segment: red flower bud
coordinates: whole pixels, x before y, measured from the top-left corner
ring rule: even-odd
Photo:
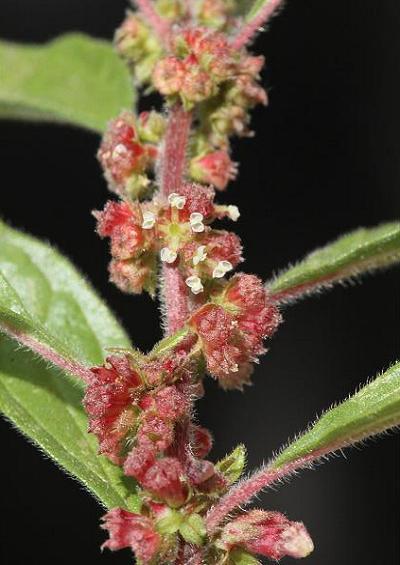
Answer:
[[[139,261],[133,261],[127,260],[123,261],[117,260],[112,260],[109,266],[110,280],[121,290],[128,293],[139,294],[143,291],[143,288],[148,287],[152,293],[152,284],[153,270],[148,266]]]
[[[231,160],[227,151],[219,150],[197,157],[191,161],[190,170],[192,176],[194,180],[213,185],[220,190],[224,190],[230,181],[236,178],[237,172],[237,167]]]
[[[266,512],[259,510],[253,510],[226,525],[221,533],[221,540],[227,549],[237,546],[243,547],[247,551],[265,556],[274,560],[279,560],[287,556],[295,558],[303,558],[309,555],[313,550],[313,543],[303,523],[289,521],[283,514],[276,512]]]
[[[184,480],[184,473],[181,465],[177,459],[170,457],[166,457],[155,462],[153,466],[146,473],[142,481],[142,486],[156,497],[164,501],[169,505],[173,507],[179,507],[185,502],[188,494],[188,490]]]
[[[98,157],[107,176],[116,187],[123,188],[124,184],[133,173],[143,172],[146,166],[146,151],[138,138],[134,117],[132,113],[128,112],[124,112],[117,118],[110,122],[104,136],[98,153]]]
[[[271,337],[276,330],[281,321],[281,317],[277,307],[271,302],[267,291],[259,278],[254,275],[239,273],[232,278],[229,284],[225,295],[228,302],[236,306],[239,311],[236,317],[240,329],[248,336],[253,337],[260,342],[265,337]],[[254,346],[254,354],[259,347]]]
[[[172,55],[157,62],[153,72],[153,82],[156,89],[162,94],[166,96],[177,94],[181,90],[186,71],[184,63]]]
[[[190,430],[190,442],[191,450],[193,454],[196,458],[203,458],[207,456],[210,451],[212,447],[213,440],[210,432],[206,429],[199,426],[191,425]]]
[[[98,222],[97,229],[98,234],[102,237],[111,237],[116,228],[128,224],[132,219],[133,212],[131,207],[125,202],[108,201],[103,211],[97,211],[93,213]]]
[[[143,443],[139,446],[133,448],[128,455],[124,464],[124,473],[128,476],[134,477],[136,479],[140,482],[142,481],[146,473],[155,462],[156,454],[156,449],[151,442]]]
[[[235,329],[235,323],[234,318],[221,307],[216,305],[206,305],[194,314],[191,319],[191,324],[193,325],[202,341],[203,349],[209,372],[217,378],[226,376],[232,372],[238,372],[238,363],[245,361],[241,349],[235,345],[232,339]]]
[[[177,191],[178,194],[185,197],[186,201],[183,210],[182,208],[183,215],[182,220],[187,220],[192,213],[201,213],[205,219],[212,217],[214,213],[214,202],[215,192],[212,188],[196,184],[184,183]]]
[[[84,399],[84,405],[89,417],[89,430],[96,435],[99,441],[100,452],[116,463],[120,464],[124,438],[134,425],[136,420],[136,414],[134,408],[134,404],[137,392],[142,383],[139,375],[131,366],[127,357],[110,356],[107,360],[106,367],[92,368],[93,379],[87,388]]]
[[[185,395],[181,392],[174,386],[168,386],[163,388],[156,393],[154,397],[157,413],[160,417],[168,420],[175,421],[186,415],[189,409],[189,402]]]
[[[137,437],[139,443],[143,440],[150,440],[158,451],[164,451],[173,443],[173,423],[155,414],[149,413],[143,416],[142,423],[138,432]]]
[[[138,560],[145,565],[150,563],[157,555],[161,546],[161,537],[156,531],[153,523],[151,519],[144,516],[129,512],[120,508],[116,508],[107,513],[103,518],[104,523],[101,527],[109,532],[109,540],[104,543],[102,547],[111,549],[112,551],[130,547],[135,554]]]

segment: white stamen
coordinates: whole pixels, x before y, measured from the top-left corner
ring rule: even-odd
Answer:
[[[189,276],[185,281],[186,285],[191,289],[192,293],[196,295],[202,292],[203,292],[204,288],[200,278],[197,276]]]
[[[231,220],[236,222],[239,218],[240,216],[240,212],[237,206],[235,205],[229,205],[227,209],[228,213],[228,215]]]
[[[228,261],[220,261],[214,269],[213,272],[213,278],[223,278],[227,272],[231,271],[233,268],[232,264]]]
[[[155,214],[149,211],[145,211],[143,214],[143,219],[142,228],[145,229],[151,229],[154,227],[156,219]]]
[[[206,248],[207,247],[203,245],[198,247],[193,257],[193,265],[196,266],[207,258]]]
[[[162,262],[165,262],[169,264],[173,263],[176,260],[177,256],[177,252],[168,248],[169,247],[165,247],[161,249],[160,256]]]
[[[205,228],[204,224],[203,223],[204,216],[200,213],[195,212],[190,215],[190,223],[192,231],[196,233],[200,233],[204,232]]]
[[[179,210],[183,209],[185,205],[186,201],[186,197],[182,196],[177,193],[171,193],[168,197],[168,199],[170,206],[178,209]]]

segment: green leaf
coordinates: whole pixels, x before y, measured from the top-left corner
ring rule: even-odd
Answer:
[[[287,269],[266,285],[277,302],[289,302],[324,288],[329,288],[334,282],[344,282],[365,273],[388,267],[400,262],[400,222],[393,222],[369,229],[362,228],[344,236],[323,248],[316,250],[296,265]]]
[[[245,21],[249,22],[255,18],[264,7],[273,2],[276,3],[274,0],[241,0],[241,11],[247,13],[245,17]]]
[[[108,346],[130,347],[128,338],[111,313],[70,262],[49,246],[27,235],[18,232],[0,223],[0,318],[24,332],[39,338],[43,335],[53,344],[61,344],[65,351],[72,352],[80,362],[90,365],[102,363]],[[133,482],[123,476],[122,471],[102,456],[97,455],[97,442],[94,436],[87,434],[87,418],[81,404],[83,389],[76,380],[45,364],[28,351],[17,350],[15,342],[0,334],[0,411],[73,477],[80,481],[108,508],[119,506],[135,510],[138,503]]]
[[[198,514],[190,514],[187,518],[181,525],[179,529],[179,532],[186,542],[197,545],[203,545],[205,537],[207,532],[203,518]]]
[[[179,529],[181,525],[184,520],[184,515],[177,511],[172,509],[168,509],[163,517],[157,520],[157,530],[162,536],[175,534]]]
[[[62,36],[44,45],[23,45],[0,41],[0,118],[6,118],[67,123],[99,132],[103,131],[107,122],[125,108],[130,108],[133,103],[132,87],[128,72],[108,42],[88,37],[83,34],[73,33]]]
[[[243,550],[239,549],[235,549],[229,554],[229,558],[228,565],[261,565],[261,562],[252,555]]]
[[[400,424],[400,362],[396,362],[391,368],[364,387],[352,397],[327,412],[305,433],[297,440],[286,448],[273,462],[272,468],[278,468],[308,456],[319,456],[345,447],[387,430]]]
[[[232,484],[238,480],[244,471],[246,463],[246,458],[247,454],[245,446],[241,444],[234,449],[231,454],[228,455],[223,459],[216,464],[216,468],[222,473],[227,480],[228,484]]]

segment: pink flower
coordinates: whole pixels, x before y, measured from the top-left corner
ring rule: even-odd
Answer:
[[[162,418],[168,419],[172,421],[176,421],[188,413],[189,409],[189,404],[188,400],[184,394],[178,390],[176,386],[172,385],[173,386],[168,386],[161,389],[154,395],[155,409],[158,415]]]
[[[210,374],[217,378],[223,388],[242,388],[244,384],[249,384],[252,371],[251,363],[264,352],[263,339],[272,335],[281,321],[281,317],[277,308],[269,299],[260,279],[252,275],[239,273],[228,282],[218,304],[209,304],[202,307],[193,314],[190,320],[191,325],[201,340],[202,348]]]
[[[219,150],[195,158],[191,162],[190,169],[192,177],[197,181],[214,185],[217,189],[224,190],[230,181],[236,178],[237,172],[237,167],[231,160],[227,151]]]
[[[145,412],[142,418],[141,425],[137,435],[138,442],[140,444],[142,440],[148,440],[153,443],[157,450],[158,451],[165,451],[172,443],[174,438],[173,427],[173,422],[161,417],[156,413],[149,412]]]
[[[115,230],[120,227],[130,223],[133,217],[133,211],[130,205],[125,202],[108,201],[103,211],[97,211],[93,213],[97,220],[97,232],[102,237],[111,237]]]
[[[263,338],[272,336],[282,320],[281,316],[277,307],[269,298],[268,292],[259,278],[254,275],[250,275],[242,273],[239,273],[233,277],[229,283],[225,294],[227,302],[238,308],[238,313],[236,317],[239,327],[247,337],[256,342],[252,347],[254,354],[262,347],[261,342]]]
[[[98,153],[98,157],[107,177],[117,187],[121,187],[133,173],[143,172],[147,163],[147,155],[145,147],[140,142],[136,128],[134,115],[129,112],[123,112],[120,116],[110,122],[105,133]]]
[[[156,89],[162,94],[166,96],[177,94],[181,89],[186,72],[184,63],[174,56],[169,56],[157,62],[153,72],[153,82]]]
[[[186,484],[184,471],[178,460],[172,457],[166,457],[156,461],[149,469],[144,476],[141,482],[142,486],[154,496],[172,507],[179,507],[185,502],[188,494],[188,489]]]
[[[109,539],[101,547],[110,549],[114,551],[125,548],[131,548],[138,560],[145,565],[150,563],[157,555],[161,546],[161,537],[156,531],[153,523],[151,519],[144,516],[132,513],[120,508],[116,508],[107,513],[103,518],[103,523],[102,528],[109,531]]]
[[[227,39],[223,34],[200,27],[187,28],[175,35],[172,47],[174,54],[161,59],[156,65],[153,72],[153,83],[156,89],[162,94],[168,96],[180,95],[185,104],[192,105],[207,99],[217,94],[220,83],[235,77],[235,72],[237,68],[236,54],[231,48]]]
[[[146,443],[144,442],[139,446],[133,448],[128,455],[124,464],[124,473],[128,476],[134,477],[136,479],[140,482],[142,481],[146,473],[155,462],[156,458],[156,448],[150,441]]]
[[[230,374],[238,371],[238,365],[246,360],[246,352],[242,351],[240,344],[235,343],[234,337],[235,333],[235,322],[233,317],[229,314],[220,306],[210,304],[203,307],[194,314],[191,318],[191,323],[201,339],[203,352],[207,363],[207,367],[210,374],[218,378],[225,377]]]
[[[221,540],[227,549],[239,546],[252,553],[256,553],[274,560],[279,560],[284,557],[303,558],[309,555],[313,550],[313,543],[303,523],[289,521],[283,514],[276,512],[267,512],[259,510],[253,510],[227,524],[222,531]]]
[[[150,294],[154,294],[153,281],[154,272],[152,268],[139,260],[135,261],[127,260],[112,260],[109,266],[110,280],[123,292],[135,294],[140,294],[143,290],[145,288],[149,290]]]
[[[89,430],[97,436],[101,453],[105,455],[116,464],[121,464],[125,437],[135,423],[136,415],[134,405],[137,392],[142,383],[140,376],[131,366],[127,357],[110,356],[107,359],[105,367],[92,368],[93,378],[86,391],[84,399],[84,405],[89,417]]]
[[[215,191],[210,187],[203,186],[198,184],[184,183],[177,191],[178,194],[185,197],[186,201],[184,207],[181,211],[181,221],[187,221],[191,213],[201,213],[205,219],[210,218],[214,215],[215,211],[214,205]]]
[[[203,458],[207,456],[210,451],[212,447],[213,440],[211,435],[209,431],[203,427],[197,426],[192,424],[190,428],[190,442],[191,450],[193,454],[196,458]]]

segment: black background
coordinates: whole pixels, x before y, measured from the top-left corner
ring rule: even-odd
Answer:
[[[235,143],[235,158],[241,161],[241,176],[223,199],[239,204],[242,214],[238,229],[246,247],[246,271],[260,273],[264,278],[344,231],[396,218],[399,212],[400,44],[400,8],[397,0],[335,0],[290,0],[284,13],[274,21],[270,31],[257,40],[256,50],[265,54],[269,64],[264,79],[270,90],[270,107],[253,113],[258,133],[256,138]],[[198,406],[198,419],[214,431],[216,443],[213,455],[217,459],[241,441],[249,448],[249,467],[255,467],[329,405],[344,398],[361,383],[394,360],[398,354],[399,294],[399,272],[394,271],[367,278],[364,284],[342,288],[293,306],[285,312],[285,321],[255,375],[255,385],[243,393],[223,393],[209,380],[206,397]],[[1,216],[14,225],[55,243],[88,276],[129,330],[134,343],[147,350],[159,336],[157,307],[146,297],[124,297],[106,281],[107,248],[94,234],[90,209],[102,206],[108,195],[94,156],[98,142],[97,136],[70,128],[2,123],[0,127],[1,151]],[[287,512],[291,518],[305,521],[316,542],[316,552],[306,561],[312,565],[396,565],[399,561],[399,439],[392,435],[361,450],[353,450],[312,472],[306,472],[288,485],[262,497],[263,506]],[[100,555],[99,546],[104,537],[97,525],[103,511],[81,486],[68,478],[2,420],[0,424],[1,465],[0,564],[132,563],[129,552]],[[17,41],[43,41],[67,30],[79,30],[109,39],[127,7],[124,0],[2,0],[0,10],[0,37]],[[93,93],[93,104],[101,93]]]

